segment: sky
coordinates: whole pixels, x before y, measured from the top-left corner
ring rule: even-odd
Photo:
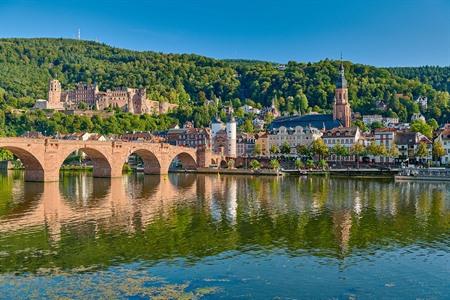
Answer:
[[[450,0],[257,0],[133,0],[62,0],[58,1],[40,0],[0,0],[0,37],[53,37],[76,38],[79,28],[82,39],[99,41],[117,47],[138,50],[148,50],[169,53],[192,53],[217,58],[262,60],[283,63],[290,61],[312,62],[324,59],[339,59],[341,52],[345,60],[377,66],[391,66],[450,65]]]

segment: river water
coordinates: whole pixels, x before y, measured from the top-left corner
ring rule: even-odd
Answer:
[[[391,180],[344,179],[320,177],[260,177],[172,174],[167,176],[147,176],[136,174],[117,179],[95,179],[85,174],[63,175],[60,183],[24,183],[22,173],[0,174],[0,299],[32,298],[127,299],[230,299],[338,299],[399,298],[442,299],[450,296],[450,183],[396,183]]]

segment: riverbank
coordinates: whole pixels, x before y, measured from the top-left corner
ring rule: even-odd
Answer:
[[[275,170],[265,169],[256,170],[244,169],[229,169],[207,168],[199,168],[196,170],[171,170],[171,172],[176,173],[189,173],[212,174],[218,174],[237,175],[241,175],[262,176],[281,176],[287,174],[284,172]]]
[[[262,169],[258,170],[242,169],[231,169],[209,168],[199,168],[196,170],[170,170],[174,173],[189,173],[212,174],[237,175],[266,176],[281,176],[285,175],[298,176],[305,176],[309,175],[314,176],[349,177],[356,178],[393,178],[400,171],[397,169],[386,170],[374,169],[339,169],[317,170],[313,169],[307,170],[308,169],[294,170],[278,170]]]

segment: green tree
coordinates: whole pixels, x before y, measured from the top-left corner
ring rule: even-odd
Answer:
[[[350,150],[350,153],[353,155],[355,155],[357,163],[357,167],[359,168],[359,163],[360,157],[366,153],[366,149],[362,143],[356,142],[358,143],[353,144],[353,145]]]
[[[254,131],[254,127],[252,121],[250,119],[246,119],[242,125],[241,124],[240,131],[242,132],[249,133],[253,133]]]
[[[373,122],[370,126],[372,130],[374,130],[379,128],[383,128],[384,127],[382,123],[377,121],[375,122]]]
[[[271,154],[278,154],[280,151],[277,145],[273,144],[272,144],[269,150]]]
[[[296,159],[295,162],[295,167],[300,170],[300,169],[304,168],[304,164],[301,159]]]
[[[294,98],[295,108],[300,112],[303,114],[307,112],[308,108],[308,100],[305,94],[302,93],[304,92],[299,92]]]
[[[319,159],[321,159],[329,155],[329,149],[321,138],[319,138],[312,142],[311,147],[311,149],[312,153],[319,156]]]
[[[318,166],[318,167],[324,170],[324,169],[328,168],[328,164],[326,160],[322,159],[320,161],[319,159]]]
[[[368,131],[368,129],[365,123],[361,120],[355,120],[351,123],[353,123],[353,126],[357,126],[362,132],[364,132]]]
[[[433,144],[433,147],[432,151],[434,160],[439,161],[445,154],[445,150],[442,144],[439,140],[435,140]]]
[[[296,146],[297,155],[305,157],[310,157],[311,155],[311,149],[306,145],[302,145],[300,144]]]
[[[285,141],[285,143],[284,141],[280,148],[280,152],[283,154],[290,154],[291,152],[291,148],[289,143]]]
[[[400,156],[400,151],[398,150],[398,146],[394,143],[392,143],[388,151],[388,153],[389,157],[394,158],[398,158],[399,154]]]
[[[315,167],[314,160],[310,159],[309,158],[306,162],[306,167],[310,169]]]
[[[423,134],[429,138],[432,138],[433,132],[433,130],[431,126],[429,125],[424,121],[419,119],[412,122],[410,126],[411,131],[416,132],[422,133]]]
[[[14,159],[13,155],[10,151],[2,149],[0,149],[0,161],[10,161]]]
[[[374,156],[378,156],[381,155],[381,149],[379,145],[373,141],[366,147],[366,152],[370,155]]]
[[[250,163],[250,166],[252,170],[257,170],[261,168],[261,165],[259,161],[254,159],[254,161],[253,159]]]
[[[437,119],[432,118],[428,120],[427,123],[432,129],[433,131],[438,129],[439,127],[439,125],[437,121],[435,120]]]
[[[88,105],[86,103],[82,102],[81,101],[78,105],[78,109],[81,110],[86,110],[88,109]]]
[[[253,153],[255,154],[253,155],[260,156],[262,153],[262,149],[261,144],[257,143],[256,142]]]
[[[341,144],[340,143],[336,143],[331,149],[331,153],[336,155],[339,159],[339,160],[344,156],[348,156],[349,154],[349,153],[348,149]]]
[[[273,159],[271,160],[270,161],[270,165],[271,169],[276,170],[280,169],[280,164],[278,160],[277,159]]]
[[[421,161],[429,155],[429,153],[427,145],[425,142],[420,142],[416,150],[415,154],[417,158]]]
[[[229,159],[231,160],[228,160],[227,165],[228,169],[233,169],[235,165],[235,161],[233,159]]]

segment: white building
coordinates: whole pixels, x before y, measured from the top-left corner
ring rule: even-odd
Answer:
[[[225,127],[224,123],[220,120],[220,118],[216,116],[211,122],[210,126],[211,130],[212,138],[214,138],[217,134],[220,131],[226,128]]]
[[[419,96],[415,101],[417,103],[418,103],[423,110],[426,110],[428,106],[428,98],[423,96]]]
[[[329,148],[333,148],[336,144],[340,144],[345,147],[349,149],[360,140],[361,136],[361,130],[357,127],[351,127],[349,128],[340,127],[325,131],[322,137],[324,142]]]
[[[386,149],[390,149],[390,148],[395,141],[395,138],[397,130],[393,128],[380,128],[375,130],[374,131],[374,140],[376,144],[380,145],[384,145]]]
[[[418,120],[421,120],[425,122],[426,120],[424,116],[419,112],[420,113],[414,113],[411,117],[411,122]]]
[[[324,142],[330,150],[337,144],[339,144],[343,146],[347,149],[349,153],[354,144],[360,142],[361,138],[361,130],[357,127],[352,127],[346,128],[342,127],[338,127],[324,132],[322,138]],[[330,160],[342,160],[353,161],[355,158],[351,155],[344,157],[338,157],[333,154],[330,156]]]
[[[444,148],[445,151],[445,155],[441,158],[441,163],[444,164],[449,165],[450,163],[450,124],[447,124],[444,128],[444,130],[439,134],[438,139],[442,144]]]
[[[261,119],[257,118],[255,118],[252,122],[253,125],[256,131],[261,131],[263,130],[265,125],[265,121]]]
[[[382,123],[383,119],[384,118],[380,115],[374,114],[376,115],[364,115],[363,117],[363,121],[365,125],[371,125],[373,123],[377,122]]]
[[[245,104],[242,108],[244,112],[244,113],[249,114],[254,114],[259,115],[261,112],[261,110],[253,107],[249,105]]]
[[[397,130],[393,128],[380,128],[375,130],[374,131],[373,137],[374,142],[378,145],[383,145],[388,152],[394,144],[395,146],[395,141]],[[395,161],[395,158],[391,158],[388,156],[376,156],[378,157],[374,157],[375,161],[380,162],[391,162]]]
[[[237,157],[237,124],[235,119],[232,115],[225,125],[217,116],[212,120],[210,125],[211,129],[212,147],[213,151],[218,152],[221,148],[222,154],[228,157]]]
[[[228,145],[227,150],[227,156],[230,157],[236,157],[237,151],[237,144],[236,146],[237,140],[237,124],[235,119],[232,115],[228,121],[227,121],[226,125],[227,141]]]
[[[374,114],[376,115],[364,115],[363,118],[363,123],[369,126],[373,123],[377,122],[382,124],[385,126],[399,123],[399,119],[398,118],[390,117],[384,117],[380,115]]]
[[[291,148],[291,154],[296,154],[296,147],[299,145],[309,145],[315,140],[321,137],[322,134],[319,129],[312,127],[305,127],[297,126],[294,128],[288,128],[281,126],[268,132],[268,150],[274,145],[280,149],[283,144],[288,143]]]
[[[97,133],[92,133],[83,132],[79,133],[76,133],[64,135],[59,135],[59,134],[55,137],[58,139],[68,140],[87,141],[103,141],[101,142],[108,141],[106,137],[102,135]]]

